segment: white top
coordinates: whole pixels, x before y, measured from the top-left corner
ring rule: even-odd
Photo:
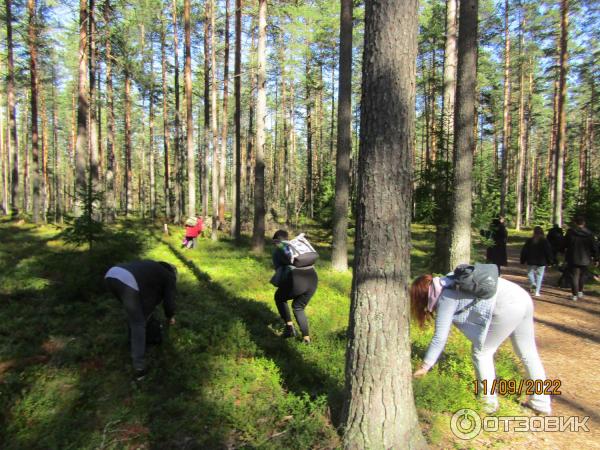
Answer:
[[[117,266],[113,266],[115,267],[110,268],[106,274],[104,278],[113,278],[118,280],[135,290],[139,292],[138,284],[135,278],[132,273],[125,269]]]

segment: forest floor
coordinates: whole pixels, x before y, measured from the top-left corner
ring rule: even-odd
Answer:
[[[91,252],[65,243],[63,229],[0,220],[0,446],[4,449],[242,449],[331,449],[340,447],[338,430],[344,381],[345,331],[348,317],[351,274],[331,271],[329,237],[321,228],[311,227],[308,234],[322,256],[317,265],[319,288],[307,309],[313,340],[312,346],[281,338],[281,323],[272,299],[274,288],[267,283],[272,273],[269,251],[257,256],[249,251],[249,241],[237,244],[226,238],[216,242],[201,238],[195,250],[180,249],[181,232],[173,227],[171,236],[164,236],[159,227],[147,222],[125,222],[108,230]],[[590,415],[590,433],[521,433],[487,432],[470,441],[460,441],[450,432],[450,417],[460,408],[480,409],[473,391],[474,377],[468,341],[454,329],[443,356],[429,375],[413,383],[422,428],[433,448],[578,448],[595,448],[598,419],[598,312],[600,305],[597,283],[595,294],[572,304],[564,291],[545,289],[543,297],[536,299],[537,340],[549,378],[561,379],[563,395],[554,399],[555,415]],[[148,349],[149,375],[141,384],[132,383],[123,312],[103,288],[102,276],[115,263],[138,258],[160,259],[176,264],[179,270],[177,325],[167,328],[165,343]],[[425,272],[433,242],[432,228],[414,224],[411,260],[414,275]],[[504,379],[520,379],[523,373],[509,344],[503,345],[496,357],[497,375]],[[420,362],[433,333],[431,325],[423,331],[412,329],[413,366]],[[520,407],[516,396],[503,396],[497,416],[530,415]],[[523,283],[524,267],[512,265],[506,276]],[[512,257],[523,242],[524,234],[513,235]]]
[[[570,290],[557,288],[560,271],[553,268],[547,271],[540,297],[535,297],[536,340],[548,379],[561,380],[561,394],[553,397],[553,416],[571,417],[569,416],[589,417],[587,424],[590,432],[555,432],[539,433],[538,440],[544,444],[544,448],[567,449],[589,449],[600,448],[600,299],[598,293],[598,283],[589,283],[584,298],[575,302],[571,300]],[[519,256],[520,246],[514,245],[509,248],[509,265],[502,275],[508,279],[516,282],[527,288],[529,284],[525,266],[519,264]]]

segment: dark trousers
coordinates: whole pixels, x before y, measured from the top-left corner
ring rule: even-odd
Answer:
[[[572,265],[569,267],[571,279],[571,285],[572,293],[574,296],[578,294],[578,292],[583,292],[584,284],[585,280],[585,276],[587,268],[586,266],[580,266]]]
[[[118,280],[114,278],[106,278],[105,283],[112,294],[120,300],[125,309],[130,332],[130,347],[133,366],[135,370],[144,370],[145,366],[144,358],[146,347],[146,319],[143,310],[139,292]]]
[[[318,279],[315,270],[311,268],[309,269],[294,269],[286,281],[279,287],[275,293],[275,300],[278,311],[281,317],[286,323],[292,321],[290,312],[287,301],[292,299],[292,309],[303,336],[309,336],[309,327],[307,318],[304,310],[317,289]]]

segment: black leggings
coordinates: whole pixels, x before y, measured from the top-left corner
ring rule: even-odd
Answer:
[[[576,266],[574,265],[570,267],[571,283],[571,287],[573,296],[577,296],[578,292],[583,292],[585,278],[586,272],[586,266]]]
[[[292,321],[290,312],[287,301],[291,299],[293,312],[303,336],[309,336],[309,327],[307,318],[304,311],[305,308],[316,291],[318,283],[318,277],[313,268],[308,269],[294,269],[286,281],[279,287],[275,293],[275,300],[277,308],[281,317],[286,323]]]

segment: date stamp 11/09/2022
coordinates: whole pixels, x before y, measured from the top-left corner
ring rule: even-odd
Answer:
[[[487,379],[480,382],[474,379],[474,389],[475,395],[493,395],[498,394],[503,396],[506,395],[561,395],[560,388],[562,384],[560,380],[556,380],[548,379],[544,380],[538,379],[527,379],[515,380],[495,379],[489,384]]]

